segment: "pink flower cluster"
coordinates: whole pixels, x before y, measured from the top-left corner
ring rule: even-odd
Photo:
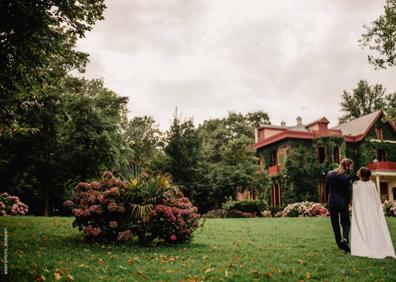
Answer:
[[[0,216],[5,216],[24,215],[28,213],[28,207],[27,205],[20,201],[19,197],[10,195],[8,193],[4,192],[5,193],[0,194]]]
[[[169,198],[163,201],[163,203],[156,205],[154,210],[150,214],[149,222],[151,227],[151,233],[155,234],[158,238],[164,240],[165,242],[172,243],[187,241],[191,240],[194,229],[195,231],[199,226],[199,222],[200,216],[197,212],[197,208],[193,206],[189,199],[185,197],[179,198]]]
[[[312,202],[305,201],[305,202],[296,203],[290,204],[285,207],[283,211],[277,213],[277,216],[290,217],[303,216],[307,216],[311,217],[316,216],[328,216],[329,214],[328,210],[321,204]]]
[[[101,182],[95,181],[90,183],[82,182],[75,187],[73,199],[65,201],[63,205],[71,210],[72,213],[76,218],[73,226],[78,227],[83,231],[86,237],[97,238],[103,238],[115,240],[119,237],[123,240],[131,237],[126,235],[125,231],[122,226],[127,222],[126,210],[123,196],[127,184],[113,177],[112,172],[105,172]]]
[[[382,203],[383,207],[384,213],[386,216],[391,216],[396,217],[396,201],[391,201],[385,200],[383,204]]]

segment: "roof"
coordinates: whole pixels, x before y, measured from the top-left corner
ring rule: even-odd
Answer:
[[[271,136],[250,146],[257,149],[284,139],[290,138],[295,139],[313,139],[328,136],[344,136],[346,142],[357,142],[361,141],[372,127],[379,117],[385,115],[384,111],[380,110],[341,124],[335,127],[327,129],[311,130],[307,128],[317,123],[329,123],[329,121],[324,117],[308,124],[308,125],[299,124],[295,126],[286,127],[270,125],[262,125],[257,128],[262,129],[268,128],[281,130],[276,134]],[[396,127],[392,122],[388,121],[391,127],[396,131]]]
[[[346,136],[352,136],[365,135],[367,132],[372,126],[379,116],[381,115],[382,111],[381,110],[374,112],[358,118],[338,125],[332,129],[337,129],[341,130],[343,135]]]

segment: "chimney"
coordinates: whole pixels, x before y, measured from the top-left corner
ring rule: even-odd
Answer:
[[[299,115],[296,119],[297,121],[297,125],[302,125],[302,119]]]
[[[286,125],[286,122],[284,121],[283,121],[279,124],[283,127],[287,126]]]

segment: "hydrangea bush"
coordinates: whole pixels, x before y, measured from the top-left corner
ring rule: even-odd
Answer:
[[[138,175],[127,181],[122,181],[114,177],[111,172],[105,172],[100,182],[94,181],[90,183],[81,182],[75,187],[72,199],[64,202],[64,206],[70,208],[75,218],[73,225],[83,232],[86,238],[97,240],[126,241],[135,239],[144,244],[149,244],[155,241],[158,242],[177,243],[191,240],[194,230],[198,228],[200,216],[189,200],[173,185],[167,176],[150,176],[144,173]]]
[[[396,201],[391,201],[385,200],[383,204],[384,215],[385,214],[387,216],[391,216],[396,217]]]
[[[283,217],[290,217],[307,216],[311,217],[316,216],[328,216],[329,214],[328,210],[321,204],[312,202],[305,201],[305,202],[294,203],[292,204],[287,205],[284,209],[276,214],[276,216]]]
[[[0,216],[5,216],[24,215],[28,213],[28,207],[27,205],[20,201],[19,197],[10,195],[8,193],[4,192],[5,193],[0,194]]]

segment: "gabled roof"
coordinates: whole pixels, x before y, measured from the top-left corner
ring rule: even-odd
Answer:
[[[383,113],[382,110],[377,111],[358,118],[338,125],[332,129],[337,129],[341,130],[343,135],[346,136],[362,136],[364,137],[375,122],[381,115]]]
[[[313,139],[328,136],[344,136],[346,142],[358,142],[362,140],[380,117],[385,116],[385,113],[381,110],[377,111],[361,117],[338,125],[338,126],[329,129],[309,130],[308,128],[316,123],[330,123],[325,117],[310,123],[307,125],[300,124],[295,126],[288,127],[284,126],[262,125],[257,128],[259,129],[278,129],[280,132],[252,145],[251,148],[255,148],[257,149],[284,139],[290,138],[291,139]],[[389,120],[388,122],[396,133],[396,126]]]

